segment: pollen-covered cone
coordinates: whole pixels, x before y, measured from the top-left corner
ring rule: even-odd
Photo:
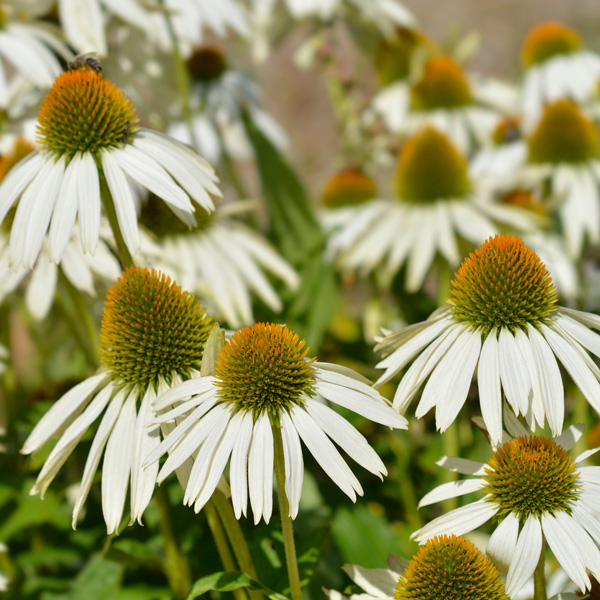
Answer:
[[[354,565],[344,565],[344,569],[353,582],[364,589],[366,593],[349,595],[349,600],[508,600],[500,573],[490,560],[484,555],[470,542],[454,535],[441,535],[428,541],[408,562],[401,558],[393,555],[387,557],[388,569],[372,569]],[[334,590],[325,590],[329,600],[343,600],[346,596]]]
[[[420,544],[440,534],[462,535],[493,519],[495,528],[485,552],[506,575],[506,592],[513,598],[532,576],[539,561],[545,540],[561,567],[582,592],[591,588],[590,574],[597,578],[600,574],[600,523],[598,519],[600,484],[600,467],[584,466],[583,462],[600,449],[588,450],[574,458],[568,453],[583,433],[583,427],[571,426],[554,440],[530,435],[514,415],[509,414],[506,421],[509,433],[503,432],[503,443],[498,445],[491,459],[486,464],[460,458],[444,457],[437,464],[452,471],[478,477],[443,484],[426,495],[420,502],[421,506],[479,491],[485,493],[484,497],[435,519],[412,535]]]
[[[0,222],[4,220],[13,205],[17,203],[15,217],[11,227],[10,254],[12,262],[32,267],[48,230],[50,254],[53,261],[60,261],[77,218],[84,251],[94,253],[99,237],[101,208],[101,189],[107,201],[113,204],[121,234],[130,252],[134,253],[139,245],[136,205],[139,192],[145,188],[164,200],[173,212],[188,224],[194,224],[192,199],[207,211],[212,211],[215,207],[209,194],[220,196],[212,168],[191,149],[157,132],[138,127],[135,108],[122,92],[89,65],[69,70],[58,77],[40,109],[38,133],[39,148],[15,166],[0,186]]]
[[[199,511],[211,497],[228,463],[232,502],[236,516],[246,515],[249,498],[256,524],[263,518],[268,523],[272,513],[272,503],[275,436],[281,436],[285,467],[285,490],[290,506],[290,517],[295,518],[299,506],[304,470],[301,439],[330,478],[353,500],[364,491],[333,442],[363,467],[381,477],[387,473],[385,466],[363,436],[343,418],[326,404],[325,399],[355,412],[373,421],[395,428],[407,428],[407,423],[365,379],[348,368],[307,359],[308,349],[304,340],[284,325],[259,323],[236,332],[225,345],[218,356],[214,375],[190,379],[171,389],[156,400],[154,408],[158,413],[155,423],[171,423],[182,414],[186,417],[145,460],[146,466],[155,465],[163,454],[170,452],[158,475],[159,482],[195,453],[194,464],[185,491],[184,502]]]
[[[557,294],[549,274],[540,259],[516,237],[501,235],[490,239],[467,257],[455,275],[446,305],[433,313],[427,321],[411,325],[385,337],[376,348],[386,356],[377,366],[386,370],[375,385],[388,381],[412,362],[400,382],[394,397],[394,407],[403,414],[424,385],[416,411],[418,419],[435,407],[437,428],[444,432],[454,420],[466,400],[473,376],[477,374],[481,412],[493,442],[500,440],[502,433],[502,391],[516,415],[523,414],[532,428],[547,421],[554,436],[561,432],[564,418],[564,388],[558,360],[597,412],[600,413],[600,371],[587,352],[600,356],[600,336],[594,330],[600,330],[600,316],[562,307],[556,305]]]
[[[52,437],[60,437],[47,459],[31,491],[42,495],[92,423],[101,417],[86,463],[73,514],[74,528],[103,454],[102,481],[102,509],[109,534],[118,531],[128,489],[130,493],[131,522],[140,519],[152,495],[156,479],[157,468],[142,469],[142,458],[160,443],[162,429],[157,425],[148,426],[155,397],[172,386],[197,373],[212,322],[195,298],[159,272],[130,267],[108,293],[101,328],[101,368],[98,373],[77,385],[56,402],[35,427],[24,444],[22,453],[27,454],[37,451]]]

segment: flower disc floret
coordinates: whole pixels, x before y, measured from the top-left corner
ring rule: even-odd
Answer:
[[[154,270],[130,267],[108,292],[101,327],[101,363],[112,375],[114,379],[124,384],[138,384],[143,386],[163,378],[169,381],[174,371],[182,377],[188,377],[191,370],[199,367],[205,343],[212,325],[212,320],[192,294],[183,291],[165,275]]]
[[[440,56],[431,59],[426,63],[421,80],[414,85],[411,91],[411,104],[414,109],[426,111],[440,109],[449,109],[461,107],[471,104],[473,100],[469,84],[463,69],[454,59],[446,56]]]
[[[322,201],[324,205],[330,208],[335,208],[343,206],[348,206],[360,204],[376,197],[377,191],[375,183],[372,179],[360,170],[355,168],[348,168],[333,175],[329,180],[326,185],[322,195]]]
[[[486,466],[484,479],[486,483],[483,489],[490,495],[487,500],[498,505],[497,517],[501,519],[509,513],[515,513],[523,522],[531,515],[541,517],[543,513],[555,514],[559,512],[571,513],[572,503],[578,498],[578,489],[577,480],[580,474],[575,471],[575,462],[565,449],[552,440],[537,436],[515,438],[505,444],[496,451]]]
[[[124,95],[122,91],[95,71],[90,69],[74,69],[62,73],[57,79],[40,107],[38,131],[38,143],[45,149],[59,156],[66,156],[69,160],[77,153],[95,153],[104,148],[115,147],[123,143],[134,131],[137,120],[135,107]]]
[[[302,402],[303,396],[314,396],[315,370],[311,365],[314,360],[306,360],[308,349],[305,341],[285,326],[267,323],[258,323],[238,331],[227,343],[222,350],[215,366],[215,382],[222,400],[233,404],[236,411],[251,411],[256,415],[266,412],[276,415],[282,410],[294,403]]]
[[[516,236],[498,235],[489,239],[467,257],[455,275],[447,302],[455,319],[465,322],[488,333],[491,329],[505,327],[514,332],[518,329],[526,330],[528,324],[546,323],[553,314],[557,297],[557,292],[549,273],[539,257]]]
[[[529,155],[529,161],[536,163],[581,163],[600,156],[600,135],[596,126],[589,118],[585,116],[577,105],[572,100],[560,100],[546,106],[541,120],[538,126],[528,139]]]
[[[570,54],[579,51],[582,47],[582,42],[578,33],[572,29],[558,22],[547,22],[532,28],[526,38],[521,51],[521,58],[523,66],[527,68],[546,61],[558,55],[565,54]]]
[[[441,199],[448,199],[464,197],[469,193],[471,186],[469,178],[467,161],[445,135],[433,128],[429,127],[417,134],[404,145],[397,164],[395,174],[396,191],[399,198],[404,201],[419,203],[432,202]]]
[[[500,574],[492,562],[471,543],[460,537],[443,535],[432,538],[417,552],[401,575],[394,593],[394,600],[508,600]]]
[[[216,48],[210,47],[202,47],[195,50],[188,60],[187,65],[189,73],[194,81],[206,83],[219,79],[228,67],[224,56],[222,52]]]

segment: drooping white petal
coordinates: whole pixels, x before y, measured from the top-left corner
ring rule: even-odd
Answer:
[[[282,411],[279,415],[281,430],[285,467],[285,490],[289,505],[289,515],[293,520],[297,516],[302,489],[303,479],[304,464],[300,439],[292,420],[287,413],[287,411]]]
[[[41,170],[46,162],[51,160],[46,153],[35,151],[23,159],[8,172],[0,186],[0,223],[4,220],[8,212],[19,197],[27,187],[34,180]]]
[[[132,433],[135,429],[136,421],[136,413],[137,389],[133,388],[123,406],[107,442],[103,464],[102,491],[102,508],[109,535],[117,531],[120,523],[130,478],[134,441]]]
[[[327,474],[352,501],[356,501],[356,493],[362,495],[363,491],[361,485],[335,447],[325,434],[321,428],[308,414],[302,407],[294,406],[291,411],[291,417],[298,433],[304,443],[315,459]]]
[[[516,341],[509,329],[501,326],[499,334],[499,363],[501,382],[508,401],[516,414],[527,412],[531,382],[527,368]]]
[[[248,464],[249,448],[252,437],[253,427],[253,418],[251,412],[246,412],[242,423],[239,430],[239,435],[235,441],[231,455],[230,468],[230,474],[231,498],[236,518],[240,518],[241,514],[246,516],[248,496]]]
[[[76,528],[80,512],[87,497],[103,452],[109,436],[120,413],[122,406],[127,394],[127,388],[122,388],[113,396],[103,417],[97,431],[88,454],[77,497],[74,503],[74,507],[72,519],[72,527]],[[111,385],[112,391],[115,389]]]
[[[254,426],[248,461],[248,473],[250,502],[253,512],[255,525],[263,518],[267,524],[270,519],[272,511],[273,482],[274,450],[273,436],[268,416],[266,412],[258,417]]]
[[[507,573],[513,559],[518,538],[519,528],[519,519],[514,513],[509,512],[495,529],[490,538],[486,550],[486,554],[492,559],[494,563],[501,572]]]
[[[96,250],[99,237],[101,213],[101,203],[99,173],[94,159],[91,153],[84,153],[81,157],[78,170],[79,174],[77,185],[78,217],[79,230],[82,245],[84,252],[88,252],[93,255]],[[112,200],[115,201],[114,195]]]
[[[362,434],[340,415],[326,406],[317,401],[310,399],[304,405],[307,411],[322,428],[324,432],[354,460],[363,467],[381,478],[388,474],[384,464]]]
[[[53,405],[40,420],[28,437],[21,450],[21,454],[29,454],[38,450],[66,423],[80,412],[96,391],[106,383],[108,378],[106,373],[102,372],[89,378],[78,384],[70,390],[57,401]]]
[[[501,385],[499,363],[499,347],[496,328],[489,332],[482,346],[478,366],[478,384],[480,396],[480,404],[482,415],[493,445],[497,444],[502,438],[502,406]]]
[[[388,600],[393,596],[398,583],[399,576],[389,569],[379,568],[365,568],[358,565],[344,565],[343,569],[353,581],[363,589],[370,596],[384,600]]]
[[[34,320],[42,320],[48,313],[55,295],[58,272],[57,266],[49,261],[45,252],[37,261],[30,278],[25,295],[26,305]]]
[[[512,597],[517,592],[521,589],[532,576],[539,561],[543,543],[542,534],[542,528],[540,524],[539,517],[535,515],[530,515],[526,520],[519,535],[514,554],[512,558],[507,576],[506,587],[507,594]]]
[[[450,471],[466,475],[472,475],[481,476],[485,475],[487,464],[471,460],[458,457],[454,457],[442,456],[435,464]]]

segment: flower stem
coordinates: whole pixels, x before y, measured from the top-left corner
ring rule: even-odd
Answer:
[[[204,506],[209,527],[216,545],[218,553],[224,568],[227,571],[233,572],[237,570],[235,562],[230,550],[222,523],[219,519],[218,512],[212,499]],[[237,589],[232,591],[236,600],[246,600],[247,596],[243,589]]]
[[[166,5],[165,0],[161,0],[165,11],[165,18],[171,43],[175,69],[175,73],[177,86],[182,105],[184,119],[188,128],[192,144],[196,148],[198,148],[198,141],[193,126],[193,118],[190,101],[190,83],[187,66],[182,56],[177,35],[173,25],[170,9]]]
[[[573,384],[571,387],[571,394],[573,405],[573,423],[575,424],[582,423],[587,429],[589,414],[589,403],[577,385]],[[573,451],[576,455],[586,450],[586,438],[584,434],[574,446]]]
[[[101,174],[100,181],[101,197],[103,206],[116,241],[119,261],[123,270],[134,264],[132,257],[121,233],[115,209],[113,200],[104,176]]]
[[[231,504],[218,488],[211,499],[218,513],[241,570],[255,580],[258,580],[258,578],[252,558],[241,528],[239,523],[235,516]],[[263,595],[261,592],[248,590],[249,596],[255,600],[263,600]]]
[[[539,561],[534,572],[534,600],[547,600],[545,573],[545,543],[543,542]]]
[[[80,341],[89,363],[92,368],[97,369],[100,363],[99,354],[99,333],[93,319],[89,309],[80,292],[65,275],[63,269],[59,266],[59,278],[70,299],[74,309],[75,315],[75,321],[83,326],[85,334],[82,336]]]
[[[165,492],[163,488],[157,488],[156,492],[156,496],[159,518],[159,526],[165,545],[165,559],[164,564],[168,580],[172,590],[177,595],[184,598],[188,593],[191,587],[191,578],[189,564],[186,557],[179,550],[173,531],[172,524],[169,512],[169,507]]]
[[[293,526],[290,511],[289,502],[285,490],[285,472],[282,435],[279,425],[275,424],[273,428],[275,456],[274,459],[280,512],[288,575],[292,600],[302,600],[302,596],[296,552],[293,534]]]

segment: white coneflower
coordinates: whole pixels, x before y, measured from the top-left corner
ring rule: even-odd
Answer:
[[[213,47],[203,46],[194,50],[187,63],[192,83],[190,103],[193,114],[191,125],[193,136],[187,123],[180,122],[172,124],[167,132],[177,139],[197,147],[200,153],[212,163],[217,163],[225,151],[232,159],[245,160],[253,157],[253,150],[247,137],[242,119],[242,109],[247,110],[250,117],[262,133],[280,150],[285,150],[288,145],[287,136],[279,124],[265,111],[261,108],[261,93],[258,83],[249,75],[229,68],[222,52]]]
[[[469,541],[453,535],[440,535],[423,545],[409,562],[394,555],[387,556],[388,569],[372,569],[354,565],[344,565],[344,569],[353,582],[364,589],[366,593],[345,595],[333,590],[325,590],[329,600],[423,600],[509,600],[500,573],[490,560]]]
[[[434,312],[427,321],[409,326],[384,338],[376,348],[388,356],[377,366],[386,370],[376,384],[387,382],[413,360],[400,382],[394,398],[394,407],[403,414],[425,383],[416,412],[418,419],[435,407],[437,428],[444,432],[453,422],[466,400],[473,376],[477,372],[481,411],[493,442],[500,440],[502,433],[502,389],[515,414],[524,414],[533,429],[536,423],[542,426],[547,419],[553,434],[558,435],[562,429],[564,414],[564,391],[557,357],[595,410],[600,413],[600,371],[587,352],[600,356],[600,336],[592,330],[600,328],[600,316],[556,306],[557,293],[547,270],[536,254],[515,237],[502,235],[490,239],[467,257],[455,275],[446,305]]]
[[[448,135],[463,153],[470,154],[474,149],[487,143],[501,113],[489,103],[489,93],[484,85],[485,94],[480,98],[478,91],[480,86],[476,80],[470,79],[461,66],[450,56],[435,56],[427,60],[419,77],[415,79],[410,77],[385,87],[373,100],[372,109],[381,116],[390,131],[403,135],[409,135],[426,125],[433,126]]]
[[[49,455],[31,491],[43,495],[63,464],[94,421],[102,416],[89,452],[73,513],[74,527],[88,494],[103,453],[102,480],[102,507],[108,533],[118,532],[128,488],[130,492],[131,522],[139,521],[152,495],[159,466],[142,469],[142,459],[160,443],[160,426],[147,426],[155,396],[197,372],[212,323],[193,296],[182,290],[161,273],[130,267],[108,293],[101,327],[101,370],[69,391],[53,405],[31,432],[21,451],[26,454],[38,451],[51,438],[58,435],[59,439]]]
[[[586,50],[578,33],[572,29],[558,22],[547,22],[534,27],[529,33],[522,47],[521,57],[523,65],[526,70],[522,88],[521,105],[527,132],[537,122],[543,111],[544,105],[562,98],[570,98],[582,103],[589,101],[595,92],[600,72],[600,55]]]
[[[546,106],[541,119],[527,138],[518,138],[518,130],[512,130],[515,135],[509,143],[488,148],[474,160],[473,171],[477,176],[488,176],[504,188],[508,181],[518,185],[538,185],[545,194],[544,199],[549,212],[556,211],[560,220],[569,252],[573,258],[580,258],[586,237],[594,245],[600,244],[600,132],[594,123],[577,104],[570,100],[559,100]]]
[[[294,291],[300,283],[299,276],[266,239],[234,216],[253,207],[253,203],[240,201],[225,204],[210,215],[198,207],[195,214],[198,225],[190,229],[173,215],[152,195],[142,209],[141,221],[155,236],[156,242],[147,259],[173,278],[185,289],[197,294],[207,305],[214,309],[213,314],[222,316],[229,326],[236,329],[254,322],[252,300],[254,295],[276,313],[282,310],[282,302],[266,275],[274,276]]]
[[[185,491],[184,502],[199,511],[211,497],[228,462],[232,501],[236,517],[245,516],[249,497],[256,524],[263,518],[268,522],[272,513],[272,489],[274,462],[274,430],[282,436],[285,467],[285,492],[289,502],[291,518],[295,518],[299,506],[303,477],[302,441],[327,474],[353,501],[363,493],[361,485],[340,454],[333,441],[363,467],[381,477],[387,473],[385,466],[363,436],[342,417],[326,405],[325,399],[389,427],[406,428],[408,424],[365,379],[348,368],[326,363],[317,363],[306,359],[308,348],[295,332],[282,325],[260,323],[238,331],[225,345],[218,356],[214,375],[192,379],[171,389],[155,401],[155,412],[177,406],[156,418],[156,422],[169,423],[178,415],[188,415],[146,460],[146,465],[156,465],[159,457],[168,451],[169,455],[158,476],[159,483],[191,456],[195,455],[195,462]]]
[[[458,240],[463,239],[476,246],[498,231],[497,223],[525,230],[532,227],[531,215],[519,208],[492,202],[492,196],[469,176],[467,161],[445,135],[432,128],[426,128],[408,141],[400,154],[395,172],[396,198],[390,200],[377,198],[338,210],[343,211],[336,222],[336,216],[328,216],[328,221],[335,226],[329,238],[327,252],[342,270],[356,270],[363,276],[375,270],[388,284],[406,262],[406,289],[415,292],[420,288],[438,252],[453,270],[459,265],[461,257]],[[369,189],[355,181],[362,199]],[[342,186],[341,194],[348,196],[347,183]]]
[[[436,488],[421,500],[420,506],[478,491],[486,493],[484,498],[435,519],[412,535],[420,544],[441,533],[463,535],[493,518],[497,524],[488,544],[486,552],[507,575],[506,585],[507,593],[512,596],[522,588],[532,576],[540,558],[545,540],[563,569],[581,591],[589,590],[591,586],[590,575],[600,578],[600,523],[598,519],[600,484],[600,467],[582,466],[581,462],[599,449],[589,450],[574,458],[568,453],[581,433],[572,426],[554,440],[536,436],[520,435],[507,441],[497,449],[487,464],[444,456],[438,464],[454,472],[479,476],[477,478],[450,482]]]
[[[56,54],[67,60],[72,56],[71,52],[52,29],[43,24],[38,24],[34,21],[29,22],[21,21],[16,17],[19,13],[19,7],[2,4],[0,8],[0,79],[3,83],[0,87],[0,107],[5,108],[8,103],[7,73],[4,62],[8,61],[12,69],[39,88],[48,88],[52,86],[54,80],[60,73],[62,68]]]
[[[51,259],[58,263],[69,240],[74,223],[77,217],[84,251],[93,253],[98,242],[101,210],[101,181],[105,180],[113,202],[122,236],[130,252],[134,253],[139,244],[136,208],[137,189],[132,182],[151,191],[163,199],[178,216],[190,224],[194,224],[192,199],[206,210],[213,210],[214,205],[209,193],[220,195],[212,168],[191,149],[158,132],[138,127],[134,107],[113,84],[106,80],[93,68],[82,67],[70,70],[60,75],[40,108],[38,135],[40,147],[15,166],[0,185],[0,222],[4,219],[13,205],[18,202],[10,238],[10,256],[15,263],[33,267],[48,228]]]

